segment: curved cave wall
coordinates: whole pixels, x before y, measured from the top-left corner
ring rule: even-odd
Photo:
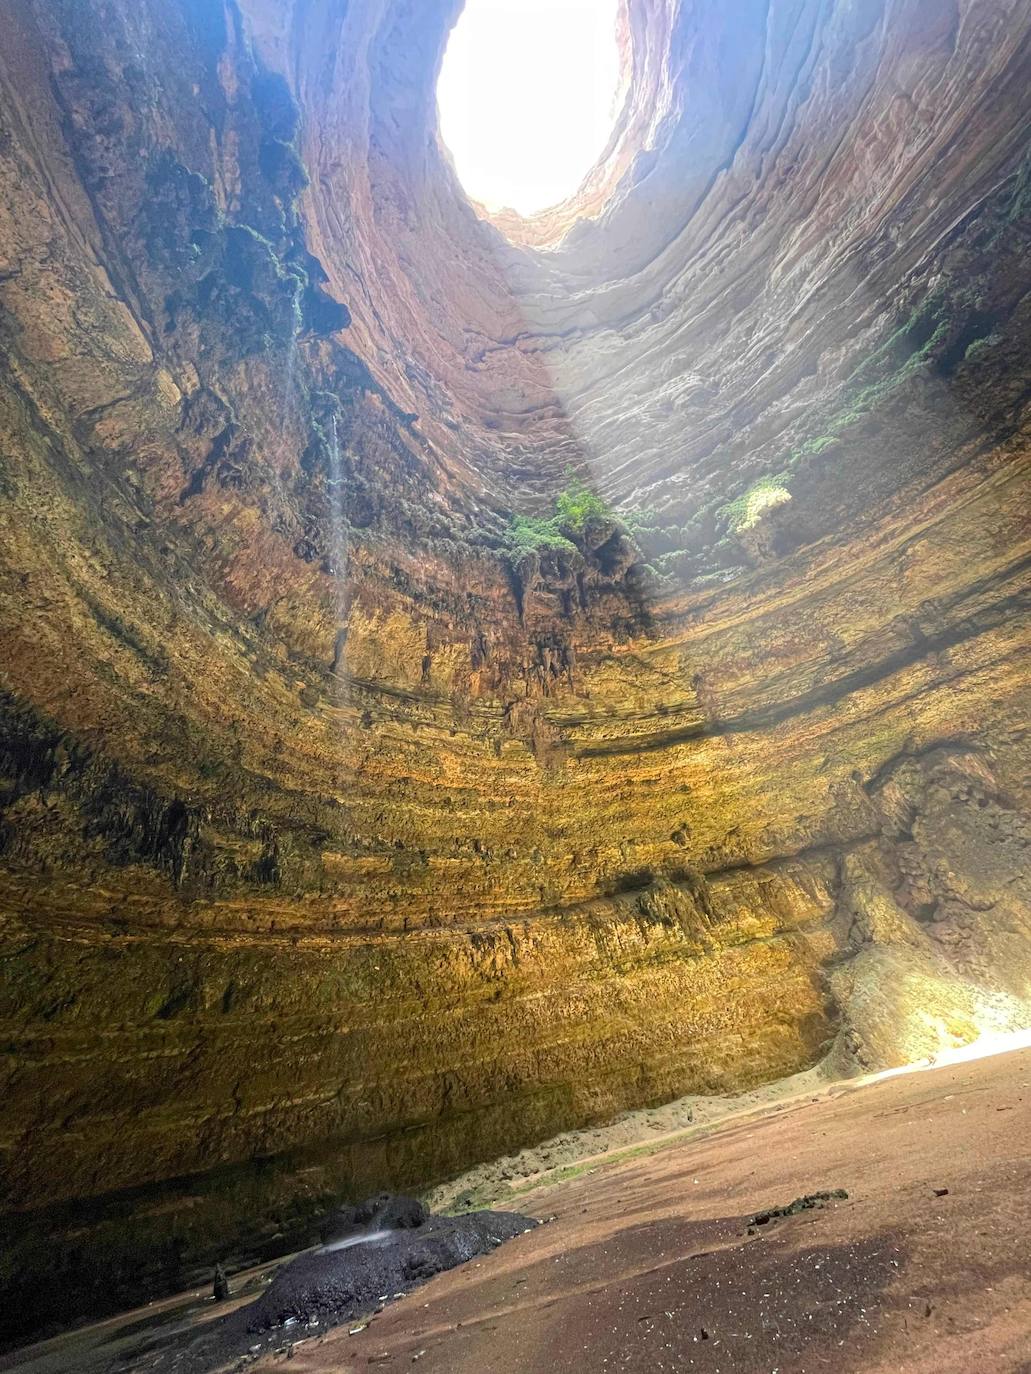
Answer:
[[[97,1311],[180,1284],[216,1259],[266,1255],[303,1242],[320,1210],[353,1190],[422,1184],[554,1131],[688,1092],[726,1092],[829,1060],[840,1072],[899,1064],[1027,1021],[1031,994],[1027,693],[1031,4],[1019,0],[629,1],[623,16],[628,101],[603,164],[575,198],[536,222],[481,218],[459,188],[435,130],[434,79],[460,0],[89,0],[11,0],[0,65],[0,1164],[6,1328]],[[552,515],[569,482],[593,495],[584,520]]]

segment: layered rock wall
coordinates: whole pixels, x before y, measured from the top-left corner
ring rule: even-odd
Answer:
[[[179,1282],[219,1256],[266,1254],[303,1241],[320,1209],[357,1189],[427,1183],[498,1151],[647,1102],[747,1086],[832,1058],[840,1068],[896,1064],[1027,1021],[1031,968],[1027,853],[1029,196],[1026,3],[910,4],[628,6],[636,85],[611,156],[625,172],[602,207],[594,189],[512,241],[465,203],[434,136],[433,75],[456,4],[318,1],[288,6],[13,0],[0,66],[0,1084],[0,1186],[9,1323],[99,1310]],[[535,546],[513,540],[514,517],[546,513],[570,467],[614,506]],[[571,233],[541,250],[566,215]]]

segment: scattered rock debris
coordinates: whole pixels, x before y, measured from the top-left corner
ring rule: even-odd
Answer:
[[[775,1220],[798,1214],[808,1210],[824,1208],[831,1201],[848,1200],[849,1194],[843,1188],[809,1194],[797,1198],[788,1205],[776,1207],[759,1212],[751,1218],[748,1228],[748,1234],[755,1234],[757,1230]]]

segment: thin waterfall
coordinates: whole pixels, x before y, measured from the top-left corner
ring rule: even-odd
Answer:
[[[344,489],[337,416],[334,411],[330,421],[328,500],[330,532],[330,563],[336,579],[336,596],[338,619],[338,629],[333,669],[342,685],[345,677],[344,648],[346,634],[345,621],[347,610],[346,584],[347,570],[347,529],[343,511]]]

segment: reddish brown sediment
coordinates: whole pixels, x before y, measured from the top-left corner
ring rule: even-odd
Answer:
[[[290,1368],[298,1374],[409,1367],[413,1360],[432,1374],[538,1374],[593,1369],[695,1371],[737,1370],[744,1374],[826,1369],[864,1374],[902,1368],[915,1374],[964,1374],[971,1369],[1017,1374],[1031,1361],[1031,1281],[1026,1262],[1029,1168],[1024,1142],[1028,1123],[1031,1056],[1027,1051],[882,1081],[870,1087],[792,1107],[523,1196],[519,1203],[555,1220],[390,1306],[354,1337],[343,1331],[294,1346]],[[849,1197],[760,1226],[749,1225],[756,1213],[808,1193],[844,1188]],[[254,1370],[278,1368],[276,1361],[257,1359]]]

